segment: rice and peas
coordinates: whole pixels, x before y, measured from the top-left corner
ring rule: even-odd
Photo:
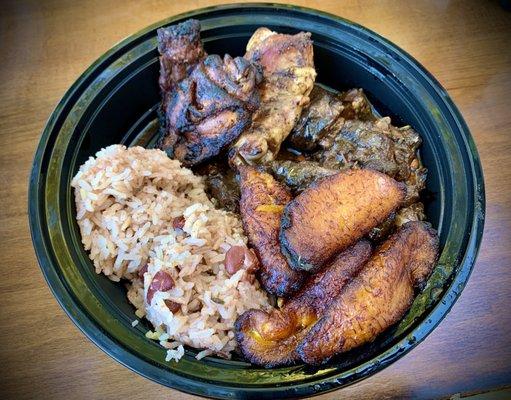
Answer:
[[[226,256],[234,250],[246,249],[247,238],[244,234],[240,219],[235,214],[216,209],[205,193],[203,180],[159,150],[113,145],[100,151],[81,166],[71,184],[75,191],[77,218],[84,246],[98,273],[102,273],[112,280],[128,282],[128,299],[136,307],[136,315],[141,318],[145,316],[156,329],[145,334],[148,338],[158,340],[167,350],[167,361],[180,359],[184,354],[183,344],[202,350],[197,359],[214,353],[228,358],[236,346],[233,329],[236,318],[250,308],[269,308],[268,296],[253,277],[247,257],[239,270],[226,269]]]

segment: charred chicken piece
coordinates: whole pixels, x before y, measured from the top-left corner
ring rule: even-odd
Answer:
[[[243,354],[250,362],[268,367],[290,364],[298,359],[295,349],[313,325],[323,314],[331,302],[348,282],[360,271],[371,255],[371,246],[368,241],[362,240],[337,256],[331,264],[316,274],[308,277],[303,287],[279,309],[268,312],[253,309],[246,312],[239,317],[235,325],[236,338]]]
[[[310,34],[302,32],[295,35],[278,34],[266,28],[259,28],[253,35],[247,45],[246,59],[262,66],[263,80],[259,88],[261,99],[261,103],[257,113],[253,116],[251,126],[243,133],[230,150],[229,156],[231,165],[250,164],[248,165],[266,163],[274,159],[280,148],[281,144],[287,137],[300,115],[302,109],[309,101],[309,95],[314,83],[316,74],[313,61],[313,49]]]
[[[259,273],[259,279],[262,286],[270,293],[280,297],[288,296],[300,288],[304,278],[303,272],[291,269],[281,252],[279,240],[279,231],[282,212],[285,206],[291,199],[290,193],[269,174],[262,172],[250,166],[239,166],[241,193],[240,208],[243,226],[251,245],[255,250],[261,262]]]
[[[240,57],[233,58],[228,55],[224,56],[223,61],[218,55],[210,55],[196,66],[189,77],[180,82],[170,99],[166,112],[168,124],[167,129],[167,135],[175,138],[169,142],[173,143],[172,148],[166,148],[186,166],[192,166],[202,162],[216,155],[240,135],[243,130],[250,124],[252,115],[259,105],[259,94],[256,88],[261,79],[260,71],[255,65]]]
[[[297,270],[318,270],[336,254],[354,243],[383,221],[402,204],[405,194],[405,186],[378,171],[359,169],[345,171],[319,180],[299,195],[286,206],[282,217],[280,238],[282,251],[293,268]]]
[[[378,335],[401,319],[412,304],[414,297],[414,290],[422,286],[431,273],[438,256],[438,236],[428,223],[420,222],[408,222],[395,234],[382,244],[359,274],[344,287],[325,313],[309,332],[297,348],[297,352],[304,363],[316,365],[325,362],[336,354],[347,351],[375,339]]]
[[[408,205],[418,201],[420,192],[425,186],[425,179],[427,171],[422,165],[416,153],[421,143],[419,135],[410,127],[397,128],[392,125],[389,116],[375,121],[346,120],[340,131],[333,134],[326,135],[319,143],[320,150],[314,154],[314,159],[326,168],[339,169],[354,166],[373,169],[384,173],[403,183],[407,185],[407,192],[405,204]]]
[[[178,83],[188,76],[196,65],[206,57],[206,55],[200,37],[200,23],[196,20],[191,19],[179,24],[158,29],[157,33],[158,37],[158,50],[160,54],[160,70],[159,83],[162,99],[159,112],[161,129],[162,133],[161,146],[165,148],[173,146],[176,137],[167,135],[167,123],[166,112],[170,98]]]

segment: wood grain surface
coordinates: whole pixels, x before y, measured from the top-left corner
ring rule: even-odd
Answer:
[[[58,306],[42,276],[32,248],[27,217],[27,191],[29,170],[42,128],[55,105],[75,79],[97,58],[119,40],[163,18],[200,7],[222,3],[215,1],[123,1],[99,0],[95,1],[1,1],[0,9],[0,251],[2,266],[0,285],[0,396],[4,398],[73,399],[190,399],[194,397],[161,386],[139,376],[111,359],[86,339]],[[362,24],[397,44],[421,62],[446,88],[463,114],[474,136],[482,161],[486,183],[487,206],[484,239],[475,268],[466,288],[448,316],[427,339],[399,361],[372,377],[345,389],[321,396],[322,399],[353,398],[359,399],[448,397],[458,393],[482,392],[511,385],[511,112],[511,13],[503,10],[497,1],[451,1],[447,0],[405,1],[307,0],[294,3],[334,13]]]

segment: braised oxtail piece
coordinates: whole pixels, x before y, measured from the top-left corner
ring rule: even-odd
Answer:
[[[370,230],[381,223],[400,206],[405,196],[405,188],[403,184],[377,171],[360,169],[344,171],[324,178],[316,182],[300,194],[287,205],[282,216],[280,239],[283,252],[294,269],[314,271],[319,269],[336,254],[345,249],[367,234]]]
[[[317,162],[313,161],[307,161],[275,160],[270,165],[273,173],[279,181],[281,181],[296,193],[300,193],[316,181],[327,176],[333,175],[339,172],[339,170],[326,168]]]
[[[312,158],[327,168],[339,169],[357,166],[376,170],[390,176],[398,181],[405,183],[407,191],[405,205],[409,205],[419,201],[419,192],[425,188],[425,180],[427,171],[423,166],[417,154],[417,150],[421,143],[421,137],[409,126],[398,128],[392,125],[389,116],[372,121],[352,120],[346,120],[339,131],[332,135],[326,135],[319,143],[319,149]]]
[[[304,285],[293,297],[286,301],[281,309],[276,309],[268,313],[264,311],[252,309],[241,315],[236,322],[235,327],[236,338],[243,355],[252,363],[269,367],[291,364],[299,359],[296,347],[311,328],[324,313],[331,302],[341,290],[361,269],[371,255],[371,246],[368,241],[362,240],[337,256],[331,264],[316,274],[308,277]]]
[[[316,84],[313,89],[310,95],[310,103],[303,111],[298,121],[294,127],[287,140],[290,145],[296,149],[309,152],[317,149],[321,140],[325,137],[331,136],[335,137],[347,119],[373,120],[372,107],[368,100],[361,89],[353,89],[339,94],[326,89]]]
[[[303,362],[315,365],[323,363],[336,354],[348,351],[363,344],[373,341],[377,336],[402,318],[413,302],[415,290],[422,287],[431,273],[438,257],[439,243],[437,234],[427,222],[408,222],[378,248],[367,264],[357,276],[343,288],[322,317],[309,331],[297,348],[297,353]]]
[[[280,297],[288,296],[300,288],[304,278],[304,272],[291,269],[281,251],[279,240],[279,233],[282,213],[285,206],[292,198],[287,189],[268,174],[250,166],[239,166],[241,195],[240,209],[244,230],[248,237],[250,243],[255,250],[261,262],[259,273],[259,280],[262,286],[270,293]]]

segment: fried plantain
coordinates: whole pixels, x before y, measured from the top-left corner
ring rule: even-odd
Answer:
[[[402,202],[405,196],[405,185],[377,171],[359,169],[344,171],[317,181],[299,195],[286,206],[282,218],[280,236],[282,251],[291,266],[297,270],[317,270],[336,254],[354,243],[387,218]]]
[[[392,236],[378,248],[367,264],[357,276],[343,288],[326,312],[307,334],[296,350],[302,361],[315,365],[325,362],[334,355],[351,349],[373,340],[386,329],[400,320],[413,302],[415,289],[422,287],[432,270],[437,260],[439,243],[437,233],[428,223],[413,221],[405,224]]]
[[[235,325],[235,334],[240,348],[246,359],[255,364],[271,367],[290,364],[297,360],[298,356],[295,350],[297,345],[305,336],[309,330],[325,311],[330,303],[347,283],[360,271],[371,255],[371,244],[366,240],[361,240],[356,244],[338,255],[331,264],[316,274],[309,277],[303,287],[279,309],[275,309],[269,313],[254,309],[247,311],[238,318]]]
[[[287,296],[294,292],[301,286],[304,276],[304,272],[291,269],[281,251],[279,241],[279,232],[282,212],[285,206],[291,199],[291,195],[286,188],[276,181],[270,174],[261,172],[253,167],[240,165],[239,169],[241,194],[240,209],[244,229],[252,246],[255,250],[261,262],[261,267],[258,275],[260,283],[270,293],[280,297]]]

